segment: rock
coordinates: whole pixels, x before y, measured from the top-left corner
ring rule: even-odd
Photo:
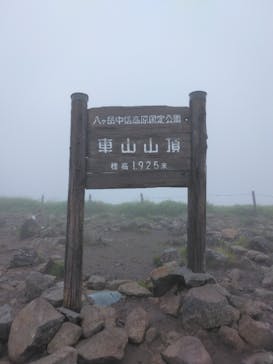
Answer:
[[[202,286],[209,283],[216,283],[216,281],[214,277],[211,274],[207,273],[196,273],[192,272],[189,268],[185,267],[181,267],[179,271],[181,272],[179,273],[183,276],[185,283],[186,287],[189,288]]]
[[[144,340],[145,333],[147,328],[149,324],[149,318],[147,313],[143,308],[139,307],[138,307],[129,313],[129,314],[126,321],[126,329],[130,343],[139,344]]]
[[[167,362],[163,361],[163,360],[160,354],[155,354],[151,359],[151,360],[150,364],[164,364]]]
[[[23,249],[19,249],[17,253],[15,253],[11,260],[9,264],[9,268],[16,268],[21,267],[34,266],[40,264],[42,261],[38,254],[34,249],[30,248],[21,248]]]
[[[256,250],[262,252],[266,254],[273,253],[273,246],[272,242],[268,240],[261,236],[256,236],[248,242],[248,247],[251,249]]]
[[[221,231],[222,237],[222,239],[227,240],[235,240],[237,236],[238,238],[239,233],[237,229],[230,228],[226,228]]]
[[[182,337],[182,334],[176,331],[170,331],[166,333],[162,333],[162,340],[163,340],[165,345],[167,345],[167,346],[172,344]]]
[[[153,342],[159,335],[159,334],[158,330],[154,327],[150,327],[146,332],[145,337],[145,341],[149,344]]]
[[[241,314],[246,314],[254,318],[258,318],[262,316],[264,310],[271,310],[271,308],[262,302],[253,300],[242,296],[240,296],[231,295],[228,299],[231,305],[238,309],[239,310]]]
[[[82,319],[82,325],[83,335],[86,339],[96,334],[102,330],[104,330],[103,329],[105,325],[105,320],[101,312],[97,306],[85,305],[81,310],[80,315]]]
[[[41,298],[36,298],[22,309],[17,315],[12,323],[8,343],[8,350],[10,359],[16,363],[20,363],[29,359],[34,354],[42,353],[61,325],[64,317],[57,311],[48,302]]]
[[[81,341],[76,347],[79,357],[79,362],[94,364],[99,363],[104,364],[121,361],[124,356],[124,351],[127,344],[128,338],[125,330],[121,328],[110,328],[102,331],[88,339]]]
[[[238,257],[240,257],[247,253],[248,251],[247,249],[239,245],[230,245],[228,248],[230,252]]]
[[[178,250],[174,248],[168,248],[164,250],[160,257],[160,263],[162,264],[166,264],[164,263],[175,261],[179,262],[180,260],[180,258]]]
[[[9,333],[11,324],[12,322],[12,309],[10,305],[9,304],[5,304],[1,306],[0,307],[0,340],[4,341],[4,342],[8,340]]]
[[[273,353],[271,352],[260,352],[262,353],[257,353],[253,354],[246,358],[242,361],[242,364],[273,364]]]
[[[20,228],[19,236],[21,240],[22,240],[33,237],[38,235],[41,229],[40,225],[38,223],[35,218],[34,216],[33,218],[32,218],[25,220]]]
[[[103,291],[95,292],[91,294],[88,295],[88,299],[90,299],[92,303],[98,306],[101,306],[106,307],[111,305],[115,303],[120,301],[123,297],[123,296],[120,292],[116,291],[113,291],[105,290]]]
[[[106,283],[106,279],[104,277],[96,275],[91,275],[87,282],[87,288],[90,289],[99,290],[103,290],[105,287]]]
[[[58,307],[62,306],[63,302],[64,290],[63,286],[63,282],[59,282],[53,287],[51,287],[42,293],[42,297],[45,299],[55,307]]]
[[[262,283],[262,286],[265,288],[272,288],[273,286],[273,266],[271,266],[265,273]]]
[[[228,264],[228,258],[224,255],[211,249],[206,249],[206,264],[210,269],[225,268]]]
[[[253,320],[249,315],[243,315],[239,322],[239,333],[242,338],[248,343],[254,347],[259,349],[272,350],[273,348],[273,331],[269,324],[262,322]]]
[[[126,283],[131,282],[130,280],[120,279],[116,279],[118,280],[114,280],[106,282],[106,284],[105,288],[111,291],[113,291],[118,290],[118,289],[122,284]]]
[[[160,309],[166,314],[176,317],[178,316],[178,314],[181,304],[181,296],[179,295],[173,295],[171,296],[163,296],[160,300]]]
[[[243,351],[244,350],[246,346],[244,342],[241,338],[238,333],[238,331],[233,328],[226,326],[222,326],[219,331],[219,336],[223,343],[228,346],[235,350],[239,351]]]
[[[184,336],[171,345],[167,347],[167,348],[162,354],[163,359],[169,364],[212,364],[212,360],[210,356],[201,342],[198,338],[191,336]]]
[[[153,290],[153,294],[156,296],[161,296],[163,295],[171,289],[174,285],[179,284],[184,285],[184,277],[182,276],[177,272],[179,268],[179,266],[177,262],[171,262],[164,264],[164,265],[153,270],[150,275],[154,287]]]
[[[26,279],[26,283],[25,296],[28,302],[40,296],[43,291],[54,284],[55,280],[55,276],[40,273],[40,272],[33,271],[28,275]]]
[[[136,282],[129,282],[122,284],[119,288],[119,292],[126,295],[127,296],[146,297],[151,296],[151,292],[146,288],[140,285]]]
[[[59,307],[57,310],[62,314],[63,314],[68,321],[72,323],[77,324],[80,322],[80,315],[79,313],[72,310],[68,309],[64,307]]]
[[[262,265],[270,266],[272,263],[272,258],[267,255],[258,251],[252,250],[248,250],[247,254],[246,252],[246,257],[258,264],[264,264]]]
[[[209,329],[231,324],[233,321],[237,321],[239,318],[239,312],[233,307],[229,305],[226,292],[220,285],[210,284],[205,286],[190,289],[185,297],[181,312],[182,312],[182,319],[183,323],[186,327],[193,326]]]
[[[74,348],[70,347],[64,347],[59,350],[48,356],[42,358],[38,360],[32,362],[29,364],[77,364],[77,352]]]
[[[47,348],[48,353],[50,354],[66,346],[74,346],[78,342],[80,338],[82,333],[82,329],[79,326],[69,322],[64,322],[58,331],[48,345]]]

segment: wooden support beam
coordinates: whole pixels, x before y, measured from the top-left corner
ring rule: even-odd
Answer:
[[[65,263],[64,292],[64,307],[80,312],[81,306],[82,282],[82,257],[84,210],[85,178],[87,122],[87,109],[88,95],[81,93],[75,93],[71,95],[72,104],[71,107],[71,126],[70,149],[69,180],[68,202],[67,209],[67,225],[66,240]]]
[[[206,236],[206,157],[207,143],[206,120],[206,93],[202,91],[195,91],[190,94],[190,120],[192,128],[191,143],[191,168],[190,181],[188,191],[188,244],[187,248],[188,266],[193,272],[205,272],[206,267],[205,262]]]

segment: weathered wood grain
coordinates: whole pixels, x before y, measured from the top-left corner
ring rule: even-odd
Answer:
[[[191,270],[195,272],[204,272],[206,268],[205,263],[206,235],[206,157],[207,143],[206,120],[206,93],[201,91],[197,91],[190,94],[190,120],[192,125],[191,164],[191,168],[190,181],[188,191],[188,245],[187,249],[188,261],[188,265]]]
[[[64,295],[64,306],[75,311],[79,311],[81,307],[82,277],[82,254],[83,232],[84,210],[85,178],[86,137],[87,119],[87,106],[88,96],[80,93],[76,93],[71,96],[72,101],[71,118],[70,158],[69,169],[69,190],[68,195],[67,218],[66,246],[65,257]]]

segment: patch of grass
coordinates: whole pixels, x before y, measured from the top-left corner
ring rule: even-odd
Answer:
[[[233,244],[236,245],[240,246],[244,248],[248,248],[248,240],[245,236],[241,236],[236,240],[235,240]]]
[[[185,265],[187,264],[187,246],[183,246],[180,250],[180,254],[181,262],[184,266]]]
[[[236,263],[238,259],[236,255],[230,250],[226,244],[221,244],[217,246],[214,249],[216,252],[226,257],[229,263]]]

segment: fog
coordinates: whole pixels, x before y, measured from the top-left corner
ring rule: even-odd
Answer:
[[[89,94],[89,107],[98,107],[106,105],[153,105],[188,106],[188,93],[197,90],[207,91],[207,114],[208,148],[207,163],[208,179],[207,190],[209,202],[218,204],[251,203],[251,191],[255,189],[258,203],[273,204],[273,169],[272,165],[273,145],[273,0],[147,0],[57,0],[0,0],[0,41],[1,47],[0,68],[1,72],[0,87],[0,163],[1,169],[0,196],[26,196],[38,199],[43,193],[46,199],[67,199],[69,152],[71,93],[79,91]],[[91,194],[93,199],[114,202],[135,200],[139,199],[140,190],[90,190],[85,195]],[[186,200],[186,189],[144,189],[144,198],[159,201],[163,199]]]

